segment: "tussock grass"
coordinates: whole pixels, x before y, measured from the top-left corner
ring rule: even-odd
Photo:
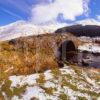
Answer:
[[[9,40],[11,41],[0,42],[0,69],[4,69],[0,71],[4,71],[8,69],[13,66],[14,68],[13,70],[12,68],[11,74],[30,74],[36,72],[42,72],[42,71],[56,67],[58,67],[58,65],[56,57],[56,52],[59,46],[63,41],[67,40],[71,39],[70,40],[74,41],[77,46],[79,43],[79,41],[76,41],[75,37],[71,36],[70,38],[70,34],[57,34],[55,37],[55,34],[44,34],[46,35],[32,36],[26,37],[22,37],[17,39]]]

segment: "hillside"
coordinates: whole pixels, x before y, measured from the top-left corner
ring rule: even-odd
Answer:
[[[100,71],[98,70],[99,71],[92,69],[86,69],[80,68],[74,65],[65,65],[65,67],[60,69],[54,68],[43,73],[27,75],[16,76],[16,75],[8,77],[7,79],[3,79],[3,81],[0,80],[1,83],[0,88],[0,100],[37,100],[74,100],[99,100],[100,98]]]
[[[69,39],[71,35],[65,34],[52,35],[50,34],[46,34],[44,35],[24,37],[23,37],[3,42],[0,43],[0,94],[0,100],[21,100],[19,99],[26,100],[48,100],[46,99],[53,100],[93,100],[91,99],[99,100],[100,98],[100,70],[98,69],[87,67],[85,68],[77,66],[77,64],[70,64],[72,63],[65,64],[63,68],[62,68],[58,65],[57,60],[55,54],[57,49],[62,42]],[[71,36],[73,37],[72,39],[76,46],[82,44],[80,40],[79,42],[75,37]],[[82,48],[83,49],[81,46],[80,49]]]
[[[0,29],[0,41],[3,41],[12,39],[21,37],[25,36],[40,35],[41,34],[52,33],[57,29],[65,25],[55,24],[56,25],[49,24],[51,25],[41,25],[43,26],[39,25],[35,25],[31,23],[23,21],[24,20],[21,20],[10,24],[9,24],[5,26],[1,26]]]
[[[98,66],[98,68],[94,68],[94,66],[89,66],[91,65],[85,66],[89,63],[86,61],[94,62],[89,58],[95,55],[96,55],[94,59],[92,60],[97,61],[97,55],[99,62],[100,45],[99,41],[95,41],[90,37],[77,37],[71,33],[66,34],[62,32],[57,34],[58,33],[51,32],[46,28],[45,27],[46,31],[43,30],[43,28],[38,27],[33,28],[33,25],[31,26],[32,28],[31,28],[22,22],[19,26],[17,23],[18,27],[14,24],[9,26],[11,28],[4,27],[0,29],[2,29],[0,35],[1,40],[0,43],[0,100],[99,100],[100,98],[100,70]],[[75,53],[75,57],[77,57],[79,52],[84,53],[85,50],[85,54],[83,54],[83,57],[79,58],[78,59],[73,57],[73,55],[71,60],[65,62],[64,63],[65,58],[59,59],[59,55],[65,54],[63,56],[67,58],[66,54],[73,54]],[[78,65],[78,64],[80,60],[84,61],[84,65]],[[25,31],[26,35],[22,35]],[[68,53],[64,52],[68,49]],[[74,52],[70,50],[73,48]],[[64,46],[63,50],[61,48]],[[15,25],[15,29],[14,30],[14,25]],[[31,33],[29,30],[31,30],[32,29]],[[74,59],[73,63],[72,59]],[[53,28],[52,31],[54,31]],[[60,51],[62,52],[57,52]]]
[[[10,73],[17,74],[27,74],[40,71],[45,71],[43,70],[49,69],[53,67],[58,67],[57,58],[57,52],[58,48],[63,41],[71,39],[69,35],[65,34],[63,36],[59,34],[58,35],[52,34],[47,34],[43,35],[35,36],[23,37],[19,38],[10,40],[9,41],[1,42],[0,45],[0,67],[1,65],[3,69],[0,71],[3,72],[12,67],[13,68],[11,72],[10,70]],[[74,38],[72,38],[72,41],[74,41],[77,47],[80,43],[82,43]]]
[[[80,25],[71,25],[73,26],[69,26],[61,28],[55,31],[55,33],[71,33],[75,36],[79,37],[83,36],[90,37],[100,37],[100,26],[94,25],[84,25],[86,26]]]

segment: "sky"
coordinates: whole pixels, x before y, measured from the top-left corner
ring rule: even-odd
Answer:
[[[39,24],[56,23],[69,23],[74,22],[80,20],[92,18],[98,21],[100,21],[100,0],[0,0],[0,26],[6,25],[12,23],[16,21],[23,20],[30,22],[34,24]]]

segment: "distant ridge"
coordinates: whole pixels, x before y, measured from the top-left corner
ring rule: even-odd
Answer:
[[[78,37],[82,36],[95,37],[99,37],[100,35],[100,26],[98,25],[85,25],[83,26],[82,24],[79,24],[75,25],[69,26],[61,28],[60,28],[55,31],[55,33],[71,33],[76,36]]]

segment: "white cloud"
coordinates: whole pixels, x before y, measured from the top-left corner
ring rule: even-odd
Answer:
[[[38,24],[57,21],[57,18],[59,14],[62,14],[64,19],[73,20],[74,20],[77,18],[75,17],[83,14],[86,14],[87,16],[89,8],[88,7],[89,0],[54,0],[54,1],[55,2],[51,2],[47,4],[48,3],[41,3],[35,6],[35,7],[33,6],[32,12],[32,16],[31,21],[36,24]],[[49,0],[49,1],[53,1],[53,0]]]
[[[90,0],[83,0],[83,5],[84,13],[87,17],[88,16],[90,11],[89,12],[90,8],[89,10],[89,4]]]

